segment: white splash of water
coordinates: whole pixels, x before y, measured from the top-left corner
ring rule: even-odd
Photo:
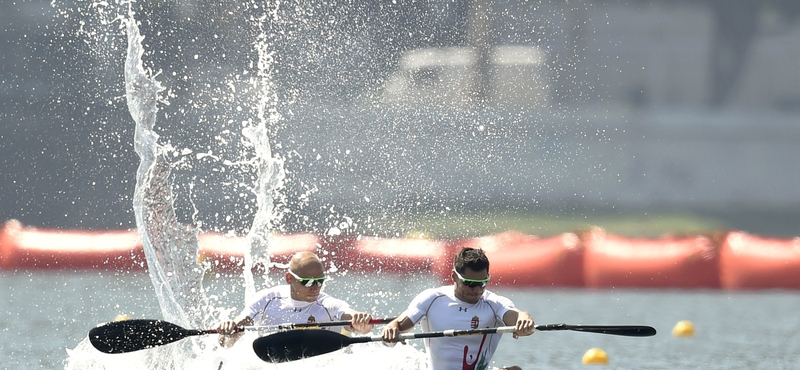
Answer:
[[[155,131],[159,104],[169,103],[160,95],[165,89],[152,73],[144,68],[142,58],[144,53],[143,40],[130,2],[124,2],[113,5],[128,9],[112,21],[121,23],[127,35],[128,44],[125,68],[125,94],[130,112],[136,124],[134,147],[140,159],[134,196],[134,208],[138,230],[143,244],[151,278],[164,320],[189,328],[206,328],[215,326],[218,314],[226,309],[214,306],[203,283],[204,268],[197,263],[198,229],[180,223],[176,214],[170,174],[176,165],[169,162],[170,157],[180,151],[159,143],[159,136]],[[224,350],[216,346],[216,336],[195,336],[170,344],[140,351],[122,354],[103,354],[94,349],[86,338],[73,349],[68,350],[64,369],[217,369],[254,369],[277,368],[282,369],[333,368],[350,369],[423,369],[427,367],[424,355],[412,346],[399,346],[388,348],[378,343],[358,344],[330,354],[286,364],[265,364],[252,351],[252,336],[246,337],[231,349]],[[271,78],[273,58],[268,41],[263,32],[255,44],[258,55],[258,73],[249,81],[256,97],[256,119],[247,122],[242,132],[245,141],[254,151],[253,158],[239,163],[255,170],[256,182],[252,188],[258,208],[247,236],[249,251],[245,255],[245,296],[251,295],[257,290],[252,268],[259,265],[268,266],[269,236],[275,225],[273,195],[282,185],[285,176],[281,160],[273,158],[267,128],[281,119],[276,108],[278,98]],[[96,5],[108,13],[102,17],[111,19],[108,3]],[[258,22],[267,22],[266,15]]]
[[[169,149],[158,144],[158,136],[154,130],[158,110],[159,94],[163,89],[160,83],[144,70],[141,57],[143,53],[142,40],[130,7],[128,17],[122,20],[128,36],[128,49],[125,67],[126,96],[130,113],[136,123],[134,146],[140,160],[134,197],[134,207],[139,235],[142,241],[151,279],[155,289],[164,320],[188,327],[201,327],[208,324],[207,311],[209,305],[202,286],[203,271],[196,262],[198,231],[179,223],[173,206],[174,198],[170,186],[170,165],[167,160]],[[197,353],[205,347],[197,340],[185,340],[175,345],[156,347],[144,353],[132,353],[121,356],[99,355],[87,355],[86,351],[92,351],[85,338],[71,354],[66,363],[66,369],[104,368],[118,368],[122,362],[126,368],[172,369],[187,368],[193,356],[187,354]]]
[[[257,122],[243,130],[243,135],[247,141],[255,150],[254,166],[258,175],[257,182],[253,191],[255,193],[258,207],[253,223],[246,237],[249,249],[245,256],[244,272],[245,284],[245,299],[249,300],[257,291],[252,271],[255,265],[269,266],[268,247],[269,231],[274,229],[273,223],[275,219],[273,196],[277,189],[282,187],[285,176],[283,164],[279,159],[273,158],[267,130],[268,125],[277,124],[281,117],[277,110],[278,96],[272,80],[272,64],[274,60],[273,56],[269,49],[268,42],[262,31],[255,45],[258,53],[258,64],[257,73],[251,82],[257,98]]]

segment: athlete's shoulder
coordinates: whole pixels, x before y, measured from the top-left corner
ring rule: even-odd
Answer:
[[[338,299],[324,292],[320,292],[318,296],[317,297],[316,302],[320,303],[333,300],[337,300]]]
[[[316,300],[317,303],[324,306],[341,305],[347,305],[347,302],[341,299],[332,296],[321,291]]]
[[[452,294],[453,292],[453,287],[451,286],[439,286],[441,287],[428,288],[424,290],[419,294],[422,295],[428,295],[432,296],[445,295]]]
[[[481,298],[483,300],[490,303],[499,304],[506,306],[513,307],[514,305],[512,301],[508,298],[504,296],[500,295],[488,290],[485,290]]]
[[[454,296],[453,286],[443,286],[441,287],[429,288],[424,290],[417,295],[417,300],[421,300],[436,299],[444,297],[444,298],[453,298]]]
[[[259,291],[255,294],[257,298],[264,299],[285,298],[290,296],[290,287],[287,285],[279,285],[275,286],[269,287]]]

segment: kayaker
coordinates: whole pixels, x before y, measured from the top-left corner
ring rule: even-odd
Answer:
[[[456,256],[451,274],[454,284],[425,290],[416,296],[402,314],[383,328],[381,336],[386,343],[396,343],[400,333],[410,331],[419,322],[424,332],[451,330],[463,330],[504,326],[515,326],[514,338],[531,335],[534,331],[534,321],[528,313],[517,309],[511,300],[487,290],[486,286],[490,280],[489,267],[489,260],[482,249],[463,248]],[[423,339],[431,370],[470,370],[487,369],[501,338],[501,334],[459,336],[447,338]],[[520,369],[516,365],[503,369]]]
[[[268,288],[258,292],[255,299],[248,303],[239,315],[232,320],[222,321],[217,328],[220,332],[219,344],[226,348],[232,346],[244,333],[234,331],[238,326],[273,325],[287,323],[346,321],[350,320],[352,326],[348,330],[360,333],[369,333],[374,326],[368,322],[373,318],[369,313],[355,311],[348,303],[320,291],[325,280],[323,265],[318,256],[312,252],[303,251],[295,254],[292,258],[285,276],[286,284]]]

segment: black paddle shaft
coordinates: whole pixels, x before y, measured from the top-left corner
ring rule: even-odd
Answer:
[[[336,351],[353,344],[382,340],[381,336],[349,337],[329,330],[290,330],[269,335],[256,339],[253,343],[253,348],[257,356],[266,362],[287,362],[320,355]],[[562,331],[566,330],[635,337],[644,337],[656,335],[656,330],[651,326],[610,326],[588,325],[550,324],[548,325],[535,325],[534,331]],[[451,337],[467,335],[514,333],[515,327],[511,326],[505,327],[472,329],[466,330],[450,330],[434,332],[412,333],[401,334],[400,339]]]
[[[277,363],[292,361],[337,351],[352,344],[383,340],[381,336],[351,337],[327,330],[318,330],[293,330],[275,333],[256,339],[253,343],[253,348],[257,356],[264,361]],[[433,332],[413,333],[405,333],[400,335],[400,340],[413,339],[447,337],[470,335],[505,333],[513,332],[514,327],[498,327],[496,328],[486,328],[462,330],[450,330]]]

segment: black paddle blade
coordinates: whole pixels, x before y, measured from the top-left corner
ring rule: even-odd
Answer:
[[[127,320],[107,323],[96,327],[89,331],[89,338],[92,345],[98,350],[105,353],[125,353],[154,347],[174,342],[189,336],[203,334],[198,330],[188,330],[171,323],[159,320],[152,320],[138,319],[136,320]]]
[[[655,328],[649,326],[629,325],[615,326],[593,325],[579,325],[557,324],[550,324],[546,325],[536,325],[536,331],[551,331],[566,330],[615,335],[637,337],[644,337],[653,336],[657,333]]]
[[[584,326],[576,325],[569,330],[615,335],[637,337],[643,337],[654,336],[657,332],[655,328],[648,326]]]
[[[264,361],[277,363],[297,360],[333,352],[363,340],[369,340],[368,336],[363,339],[349,337],[329,330],[313,329],[304,329],[279,332],[256,339],[253,343],[253,348],[257,356]]]

